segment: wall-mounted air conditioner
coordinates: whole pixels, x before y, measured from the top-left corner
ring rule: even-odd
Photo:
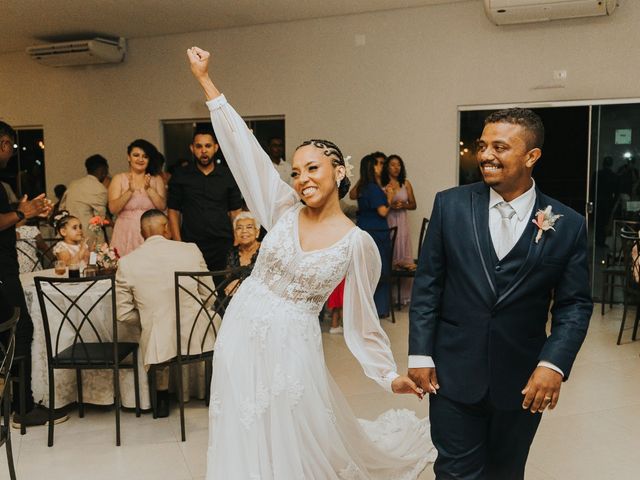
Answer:
[[[123,61],[126,53],[126,42],[125,38],[115,39],[98,38],[83,40],[47,44],[28,47],[26,51],[29,56],[33,59],[44,65],[58,67],[112,63],[118,63]]]
[[[563,19],[597,16],[611,15],[618,4],[620,0],[484,0],[485,11],[490,20],[497,25],[501,25],[540,22]]]

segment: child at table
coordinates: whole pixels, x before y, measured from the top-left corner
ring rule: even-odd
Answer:
[[[64,262],[67,266],[77,264],[81,271],[87,264],[89,259],[90,249],[83,237],[82,225],[79,219],[69,214],[67,211],[63,210],[53,218],[53,225],[56,231],[63,239],[54,246],[53,252],[58,260]]]

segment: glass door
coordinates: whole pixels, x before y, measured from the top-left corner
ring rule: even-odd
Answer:
[[[593,106],[591,136],[591,169],[589,204],[589,244],[591,249],[593,294],[595,300],[602,301],[603,295],[608,302],[611,295],[614,303],[622,302],[622,289],[616,288],[603,290],[603,282],[621,284],[623,278],[615,275],[616,268],[620,268],[622,259],[621,252],[620,231],[623,226],[640,231],[640,103],[622,104]],[[611,276],[606,272],[614,272]]]

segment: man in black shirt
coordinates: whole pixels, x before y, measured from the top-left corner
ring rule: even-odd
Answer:
[[[33,335],[33,324],[28,312],[19,276],[19,266],[17,258],[15,225],[23,219],[30,219],[38,216],[47,217],[52,207],[51,202],[45,198],[44,193],[28,201],[25,194],[16,208],[11,206],[4,189],[0,187],[0,295],[4,304],[0,314],[5,317],[9,310],[5,307],[20,307],[20,318],[17,325],[15,357],[24,362],[26,380],[25,391],[26,416],[14,415],[14,423],[27,426],[42,425],[46,423],[48,419],[47,409],[35,408],[31,387],[31,347]],[[12,156],[16,139],[16,133],[8,124],[0,121],[0,169],[4,169]],[[18,412],[19,400],[19,395],[15,394],[13,398],[12,409]],[[56,422],[62,421],[67,418],[65,414],[56,414]],[[0,323],[8,319],[0,318]],[[13,392],[20,392],[16,387]]]
[[[173,239],[196,243],[203,254],[209,270],[221,270],[225,268],[228,253],[233,244],[232,220],[241,211],[242,203],[241,193],[229,169],[223,164],[216,165],[214,158],[219,146],[212,130],[199,129],[195,132],[190,149],[195,158],[195,163],[178,172],[170,179],[168,199],[169,218]]]

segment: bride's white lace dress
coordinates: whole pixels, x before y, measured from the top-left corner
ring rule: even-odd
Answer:
[[[356,419],[325,366],[318,315],[329,295],[346,274],[344,309],[344,334],[347,345],[362,365],[365,373],[390,392],[390,383],[397,375],[388,339],[378,320],[372,297],[381,269],[377,247],[367,233],[356,227],[329,248],[305,252],[299,244],[298,219],[302,205],[294,190],[283,182],[242,119],[221,95],[208,103],[214,128],[226,159],[250,209],[269,232],[263,241],[253,273],[242,284],[228,307],[216,342],[210,408],[210,431],[207,474],[208,480],[365,480],[413,480],[436,455],[429,437],[428,419],[420,420],[410,410],[388,411],[373,422]]]

